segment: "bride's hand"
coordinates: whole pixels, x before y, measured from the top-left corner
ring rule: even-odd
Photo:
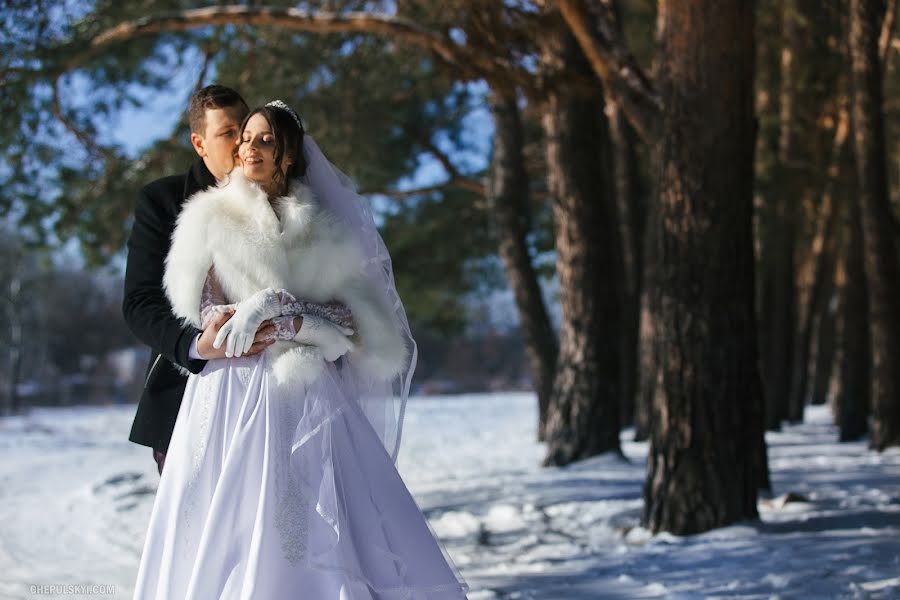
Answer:
[[[226,357],[226,349],[224,345],[217,349],[213,344],[219,331],[226,321],[235,313],[232,309],[215,316],[208,327],[203,331],[198,341],[197,351],[202,359],[207,360]],[[272,335],[274,331],[274,326],[267,321],[262,323],[255,336],[254,341],[249,350],[244,356],[254,355],[262,351],[275,341]]]
[[[299,325],[299,330],[293,340],[299,343],[316,346],[320,349],[326,361],[333,362],[348,352],[352,352],[356,348],[350,338],[354,333],[353,329],[339,325],[315,315],[304,314]]]
[[[220,329],[213,343],[214,348],[218,349],[225,345],[225,357],[237,357],[246,354],[251,348],[262,322],[273,318],[279,315],[281,310],[279,296],[274,288],[266,288],[257,292],[238,303],[234,314]]]

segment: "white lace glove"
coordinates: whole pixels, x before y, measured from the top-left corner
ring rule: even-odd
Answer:
[[[226,357],[241,356],[249,350],[253,343],[257,330],[262,322],[275,317],[281,314],[280,298],[274,288],[265,288],[237,304],[236,312],[220,329],[213,344],[214,348],[219,349],[227,336],[226,351]]]
[[[349,338],[354,333],[353,329],[339,325],[316,315],[304,314],[300,330],[294,338],[295,342],[316,346],[320,349],[325,360],[332,362],[353,349],[354,345]]]

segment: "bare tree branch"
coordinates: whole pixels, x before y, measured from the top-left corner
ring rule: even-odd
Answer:
[[[215,52],[211,46],[207,46],[204,51],[204,57],[200,72],[196,80],[194,88],[194,93],[198,92],[202,88],[210,65],[215,54]]]
[[[359,194],[367,196],[372,195],[378,195],[400,199],[405,199],[451,188],[454,185],[452,181],[447,181],[432,185],[405,190],[388,190],[382,189],[378,190],[374,189],[364,189],[359,191]]]
[[[125,22],[103,31],[90,40],[85,50],[74,54],[61,64],[64,71],[79,67],[111,45],[144,36],[168,32],[183,31],[212,26],[239,25],[268,26],[315,33],[368,33],[392,39],[430,51],[443,61],[473,76],[512,78],[527,84],[527,72],[512,68],[495,57],[477,52],[446,37],[408,20],[393,16],[358,12],[346,13],[313,13],[293,8],[240,6],[215,6],[205,8],[163,13]]]
[[[606,0],[588,3],[584,0],[558,0],[556,3],[564,19],[575,36],[581,48],[607,92],[622,108],[629,121],[645,140],[655,139],[662,105],[660,97],[627,48],[619,33],[610,2]]]
[[[109,159],[114,158],[114,154],[110,149],[101,147],[96,141],[91,134],[78,128],[64,113],[60,100],[59,87],[61,77],[57,77],[54,81],[52,87],[52,111],[54,115],[63,125],[82,145],[90,154],[99,159]]]
[[[372,190],[359,192],[366,195],[377,194],[403,199],[430,193],[450,188],[456,188],[471,192],[482,199],[486,199],[487,187],[483,182],[475,178],[461,174],[452,162],[447,154],[441,151],[430,139],[426,138],[421,141],[427,151],[435,157],[442,165],[448,175],[448,180],[437,184],[406,190]]]
[[[423,144],[430,154],[432,154],[442,165],[447,172],[450,178],[448,183],[456,187],[470,191],[481,196],[485,196],[487,192],[485,184],[474,178],[467,176],[461,174],[453,164],[449,157],[434,144],[430,139],[425,139]]]

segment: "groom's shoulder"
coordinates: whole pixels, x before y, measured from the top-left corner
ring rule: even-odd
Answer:
[[[143,186],[140,192],[141,196],[156,202],[171,202],[176,204],[183,200],[185,186],[189,172],[179,174],[166,176],[155,180]]]
[[[202,162],[193,165],[183,173],[161,177],[143,186],[137,195],[136,212],[147,211],[161,215],[166,214],[168,219],[174,218],[179,213],[186,198],[198,190],[203,189],[215,181]]]

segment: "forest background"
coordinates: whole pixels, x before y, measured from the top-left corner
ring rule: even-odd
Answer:
[[[900,315],[893,307],[900,289],[897,207],[900,190],[896,1],[653,0],[242,3],[233,5],[176,1],[5,1],[0,48],[0,202],[5,227],[0,255],[3,290],[2,407],[14,413],[30,402],[67,403],[96,396],[130,401],[143,381],[141,371],[123,367],[134,341],[119,317],[121,264],[137,189],[160,175],[183,172],[192,159],[184,110],[190,92],[212,81],[234,86],[254,105],[278,97],[297,108],[323,149],[372,198],[423,356],[418,374],[421,392],[531,387],[535,392],[546,463],[561,465],[619,449],[621,427],[633,426],[637,439],[650,439],[644,520],[649,529],[691,533],[756,516],[757,493],[770,487],[763,431],[802,420],[805,405],[831,402],[842,440],[867,436],[874,452],[900,443]]]

